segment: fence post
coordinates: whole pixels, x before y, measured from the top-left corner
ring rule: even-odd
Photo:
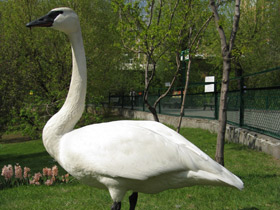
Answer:
[[[240,100],[239,116],[239,126],[242,127],[244,123],[244,80],[242,76],[240,79],[240,96],[239,94]]]

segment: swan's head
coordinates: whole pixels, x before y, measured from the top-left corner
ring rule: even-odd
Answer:
[[[58,30],[68,34],[74,33],[80,29],[80,25],[78,16],[72,9],[64,7],[60,8],[57,8],[52,10],[44,16],[41,17],[36,20],[32,21],[25,26],[30,28],[34,27],[51,27]]]

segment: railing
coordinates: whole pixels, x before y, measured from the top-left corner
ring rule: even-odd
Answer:
[[[250,77],[247,75],[239,78],[234,78],[231,80],[235,80],[239,79],[240,83],[240,89],[229,91],[227,98],[227,122],[238,126],[244,128],[275,137],[280,139],[280,86],[253,88],[248,88],[244,86],[244,78]],[[214,119],[218,120],[219,100],[220,95],[219,91],[208,93],[194,91],[195,87],[203,85],[206,83],[201,83],[199,84],[190,84],[188,92],[190,92],[186,97],[186,102],[184,106],[184,116],[186,117]],[[136,92],[136,95],[109,95],[109,104],[114,107],[120,107],[135,110],[148,111],[144,103],[142,92]],[[178,88],[161,100],[157,107],[157,112],[160,114],[179,116],[182,101],[183,93],[182,89]],[[148,100],[151,105],[159,96],[159,94],[150,94]],[[276,68],[268,71],[262,71],[265,73],[273,71],[280,70],[280,68]],[[215,85],[216,87],[219,83],[217,81]],[[259,75],[260,74],[254,74],[250,76]],[[215,87],[216,91],[219,88]]]

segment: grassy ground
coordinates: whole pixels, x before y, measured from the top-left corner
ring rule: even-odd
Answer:
[[[260,152],[250,150],[241,145],[229,144],[225,144],[225,163],[227,168],[242,179],[245,185],[245,189],[241,191],[235,189],[223,187],[195,186],[195,187],[173,190],[169,190],[155,195],[139,194],[137,209],[145,210],[158,209],[164,210],[179,209],[238,209],[242,210],[265,209],[280,209],[280,161]],[[81,184],[74,180],[67,184],[60,184],[53,186],[22,186],[0,190],[0,209],[80,209],[109,210],[112,203],[108,192],[104,190],[100,190],[88,187]],[[21,167],[26,166],[30,167],[33,173],[41,171],[43,167],[50,167],[57,163],[47,154],[40,140],[9,144],[0,144],[0,168],[4,165],[20,163]],[[215,147],[216,135],[200,129],[183,128],[180,133],[212,157],[214,157],[215,151]],[[129,209],[128,198],[129,194],[127,194],[122,204],[123,209]],[[66,173],[60,167],[60,175]]]

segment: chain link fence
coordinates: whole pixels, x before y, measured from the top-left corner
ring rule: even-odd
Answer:
[[[230,89],[234,89],[228,92],[227,101],[227,122],[234,125],[278,138],[280,139],[280,86],[262,87],[252,87],[264,85],[255,77],[260,77],[264,80],[264,75],[277,72],[276,76],[280,79],[280,66],[279,68],[271,69],[261,72],[232,79]],[[190,83],[184,107],[184,117],[203,118],[218,120],[219,101],[220,99],[219,82],[215,82],[215,88],[216,92],[206,93],[202,91],[207,83]],[[118,107],[136,110],[148,111],[144,104],[143,95],[143,91],[139,92],[134,92],[133,94],[111,95],[109,97],[109,104],[113,107]],[[161,100],[157,107],[157,112],[160,114],[179,116],[183,97],[183,89],[179,88],[174,88],[171,93]],[[152,105],[161,93],[156,94],[150,94],[148,101]],[[259,81],[257,85],[255,81]]]

